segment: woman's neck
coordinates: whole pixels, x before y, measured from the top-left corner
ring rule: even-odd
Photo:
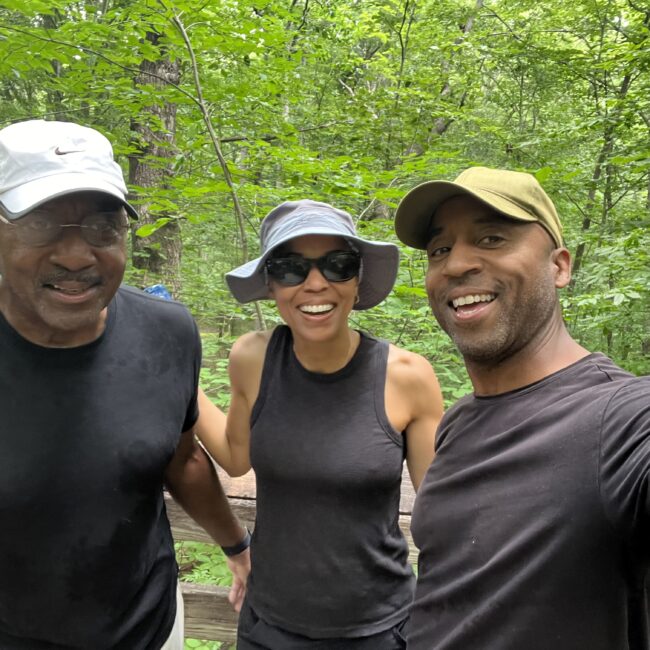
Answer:
[[[348,328],[336,339],[319,342],[311,341],[299,341],[294,338],[293,347],[296,357],[302,366],[309,371],[327,374],[334,373],[347,365],[354,355],[359,345],[361,335],[356,331]]]

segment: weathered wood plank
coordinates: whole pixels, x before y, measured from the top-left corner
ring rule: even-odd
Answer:
[[[216,640],[229,643],[234,643],[236,639],[237,616],[227,599],[228,588],[209,585],[199,585],[181,582],[181,588],[185,609],[185,637],[207,640]]]
[[[165,493],[165,501],[168,517],[170,521],[174,538],[177,541],[194,541],[208,543],[214,543],[214,540],[197,524],[185,512],[173,499],[169,494]],[[232,510],[238,517],[244,526],[248,526],[250,530],[253,530],[255,515],[255,501],[249,500],[231,498],[229,500]]]
[[[217,470],[220,481],[227,496],[241,498],[250,498],[254,499],[256,496],[256,488],[255,475],[253,469],[242,476],[238,477],[231,477],[223,470],[217,466]]]

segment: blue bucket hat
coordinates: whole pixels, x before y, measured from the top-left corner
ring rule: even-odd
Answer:
[[[325,203],[304,199],[306,200],[284,202],[268,213],[262,222],[260,232],[260,243],[261,255],[226,274],[226,281],[233,296],[241,303],[270,298],[269,289],[264,270],[266,261],[275,250],[290,240],[307,235],[326,235],[342,237],[361,254],[362,266],[358,290],[359,299],[353,308],[359,310],[368,309],[380,303],[391,291],[397,276],[399,257],[398,247],[391,243],[368,241],[357,236],[352,218],[348,213]]]

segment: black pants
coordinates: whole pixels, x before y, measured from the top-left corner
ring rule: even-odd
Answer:
[[[244,600],[239,619],[237,643],[237,650],[405,650],[406,642],[402,632],[407,618],[392,628],[373,635],[364,637],[344,638],[314,639],[290,632],[262,621],[251,608],[248,602]]]

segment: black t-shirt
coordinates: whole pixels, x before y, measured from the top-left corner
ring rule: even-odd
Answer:
[[[646,579],[650,549],[649,515],[650,511],[650,377],[634,378],[601,354],[593,354],[561,371],[520,390],[490,397],[465,397],[446,414],[439,428],[436,457],[419,491],[412,517],[413,539],[420,550],[418,584],[408,632],[409,650],[647,650],[650,646]]]
[[[104,649],[157,650],[170,632],[175,613],[175,585],[177,572],[171,535],[162,497],[163,475],[183,431],[192,427],[197,417],[196,395],[200,360],[200,342],[194,320],[180,304],[158,299],[132,289],[121,288],[109,306],[106,328],[101,337],[88,345],[69,349],[42,348],[21,338],[0,315],[0,646],[4,650]]]

